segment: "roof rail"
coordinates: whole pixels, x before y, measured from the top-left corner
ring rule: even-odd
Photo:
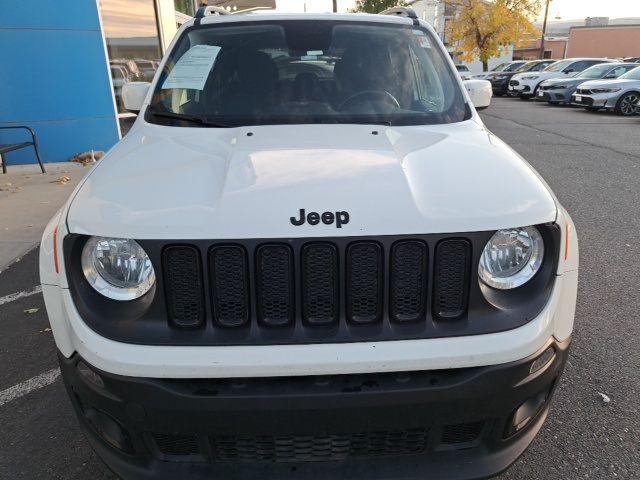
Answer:
[[[199,25],[202,19],[206,16],[217,14],[218,15],[230,15],[231,13],[225,9],[221,7],[215,6],[201,6],[197,11],[195,15],[195,25]]]
[[[412,8],[401,7],[397,6],[385,10],[379,13],[383,15],[387,15],[402,16],[407,17],[413,20],[414,25],[419,25],[419,21],[418,17],[416,13]]]

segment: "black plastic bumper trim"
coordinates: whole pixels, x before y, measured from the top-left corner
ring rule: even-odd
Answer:
[[[232,480],[261,478],[294,479],[423,479],[464,480],[490,477],[507,468],[522,454],[537,433],[546,417],[553,388],[562,372],[571,342],[558,343],[551,339],[540,351],[524,360],[500,365],[448,370],[377,374],[241,379],[160,379],[125,377],[96,370],[105,387],[98,386],[77,373],[78,354],[68,359],[59,355],[63,378],[85,433],[98,454],[114,472],[126,479],[213,478]],[[213,440],[230,436],[262,438],[313,435],[342,437],[352,432],[413,431],[418,428],[428,432],[425,451],[397,456],[347,457],[338,461],[304,462],[218,461],[212,452]],[[122,453],[101,438],[84,418],[80,402],[107,414],[125,428],[135,452],[133,456]],[[530,398],[551,390],[550,394],[537,415],[515,435],[505,439],[504,433],[514,411]],[[187,440],[179,446],[190,454],[180,458],[162,456],[150,446],[149,439],[153,435],[171,434]],[[557,354],[542,368],[531,375],[531,363],[552,345]],[[462,442],[467,436],[471,443],[443,443],[457,428]]]

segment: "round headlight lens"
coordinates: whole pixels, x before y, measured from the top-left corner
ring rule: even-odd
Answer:
[[[155,273],[151,262],[148,256],[141,246],[134,240],[100,237],[91,237],[84,246],[81,260],[83,272],[90,285],[98,292],[104,296],[114,300],[125,301],[137,299],[149,291],[155,283]]]
[[[523,285],[533,278],[540,268],[544,254],[544,241],[538,230],[534,226],[501,230],[494,234],[485,247],[480,259],[479,268],[479,276],[482,282],[494,288],[503,290],[516,288]]]

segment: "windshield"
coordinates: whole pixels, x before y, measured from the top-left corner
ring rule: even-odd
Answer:
[[[547,72],[557,72],[561,71],[574,62],[572,60],[568,60],[566,61],[559,61],[554,63],[547,67],[544,71]]]
[[[467,118],[468,111],[454,70],[450,68],[448,59],[427,30],[415,26],[383,23],[343,21],[299,21],[256,21],[209,25],[188,29],[175,46],[158,81],[147,117],[147,121],[182,126],[179,115],[193,123],[215,126],[316,123],[364,123],[398,125],[426,124],[458,122]]]
[[[501,72],[510,64],[508,63],[502,63],[492,69],[491,71],[496,72]]]
[[[623,79],[638,80],[640,80],[640,67],[637,67],[624,74],[617,78]]]
[[[519,67],[515,72],[515,73],[519,73],[531,71],[538,63],[539,62],[527,62]]]
[[[510,64],[502,71],[507,72],[514,72],[518,70],[523,64],[519,62],[515,62],[515,63]]]
[[[596,79],[602,78],[606,73],[614,68],[610,64],[603,64],[599,65],[593,66],[583,71],[579,76],[579,78]]]

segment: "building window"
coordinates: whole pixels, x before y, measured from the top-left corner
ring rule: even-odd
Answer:
[[[114,93],[119,113],[124,114],[125,112],[121,97],[122,86],[126,83],[132,81],[150,81],[153,77],[158,66],[161,56],[160,40],[158,30],[158,21],[154,0],[100,0],[99,3],[114,89]]]
[[[188,17],[193,17],[195,13],[194,4],[194,0],[174,0],[174,5],[175,11],[190,16]]]

